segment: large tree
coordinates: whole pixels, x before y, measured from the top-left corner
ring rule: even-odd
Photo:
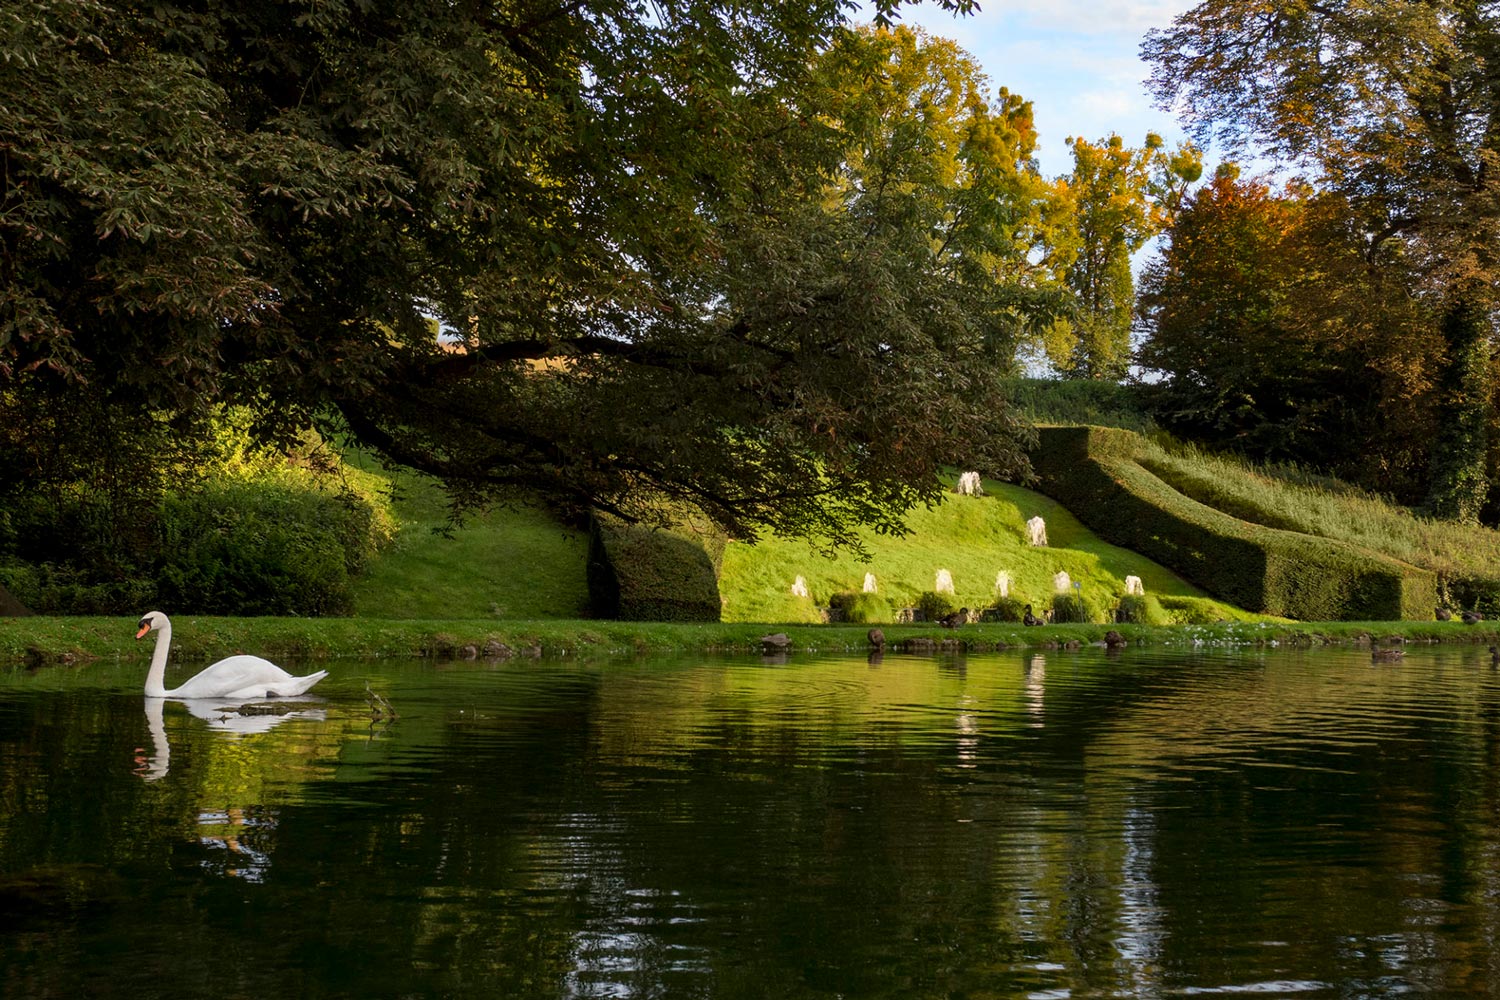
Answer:
[[[1265,459],[1290,461],[1336,471],[1343,478],[1409,500],[1420,500],[1433,429],[1432,400],[1442,347],[1428,307],[1412,290],[1412,271],[1391,243],[1372,259],[1365,244],[1363,223],[1340,197],[1293,184],[1279,193],[1262,181],[1240,179],[1227,169],[1193,195],[1167,231],[1161,254],[1143,270],[1141,302],[1145,340],[1137,356],[1141,366],[1157,375],[1146,388],[1160,421],[1173,430]]]
[[[1118,381],[1126,375],[1131,355],[1130,337],[1135,311],[1135,289],[1131,258],[1170,221],[1187,190],[1202,174],[1201,151],[1187,142],[1170,152],[1160,137],[1149,133],[1140,148],[1128,147],[1117,134],[1094,144],[1079,136],[1068,141],[1075,162],[1072,174],[1060,179],[1061,196],[1071,211],[1070,224],[1055,234],[1050,258],[1074,297],[1072,315],[1054,325],[1048,342],[1054,365],[1067,377]]]
[[[995,339],[995,297],[933,250],[932,231],[866,201],[831,197],[856,137],[811,76],[822,52],[845,33],[844,3],[495,1],[486,3],[151,3],[21,0],[0,13],[0,404],[14,420],[67,408],[85,395],[101,409],[192,416],[225,401],[252,407],[273,435],[313,420],[344,427],[391,458],[442,477],[463,498],[524,489],[571,508],[597,507],[647,517],[662,499],[691,501],[732,531],[810,533],[845,541],[857,522],[894,530],[910,505],[935,498],[942,464],[1013,473],[1025,463],[985,348]]]
[[[1494,335],[1492,315],[1500,275],[1497,159],[1500,155],[1500,91],[1493,71],[1500,57],[1500,16],[1494,4],[1472,0],[1402,0],[1398,2],[1209,0],[1180,16],[1170,28],[1149,35],[1143,51],[1155,65],[1153,83],[1161,103],[1177,109],[1202,132],[1317,171],[1318,182],[1337,192],[1366,224],[1364,239],[1373,254],[1391,240],[1403,242],[1403,256],[1419,268],[1443,318],[1449,368],[1428,504],[1435,513],[1472,521],[1487,491],[1485,425],[1492,392],[1484,356]]]
[[[848,212],[871,234],[904,234],[914,242],[911,252],[926,260],[934,280],[961,290],[974,322],[983,328],[993,361],[1003,369],[1014,365],[1018,342],[1065,303],[1041,259],[1071,207],[1042,176],[1035,158],[1037,139],[1030,102],[1002,87],[991,94],[988,80],[971,57],[952,41],[904,27],[874,28],[845,33],[816,63],[816,77],[827,91],[818,98],[825,122],[835,130],[842,153],[827,194],[829,207]]]

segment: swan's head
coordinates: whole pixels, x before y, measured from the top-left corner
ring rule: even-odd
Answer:
[[[154,628],[159,629],[168,624],[168,618],[159,611],[152,611],[143,616],[138,623],[139,630],[136,635],[137,639],[141,638]]]

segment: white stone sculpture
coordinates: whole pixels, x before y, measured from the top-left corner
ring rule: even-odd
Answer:
[[[791,592],[794,596],[806,598],[810,596],[806,582],[803,576],[797,575],[793,583],[791,588]]]
[[[871,573],[865,573],[863,583],[863,593],[873,593],[877,592],[877,584],[875,576]]]
[[[954,594],[955,593],[953,580],[950,571],[946,569],[939,569],[936,574],[934,587],[934,591],[938,593]]]
[[[997,575],[995,586],[997,594],[1000,598],[1006,598],[1010,596],[1011,574],[1007,571],[1002,570]]]
[[[1054,577],[1054,588],[1057,593],[1066,593],[1072,589],[1072,583],[1069,574],[1065,571],[1059,571]]]
[[[1044,519],[1040,516],[1035,516],[1026,522],[1029,535],[1029,541],[1032,546],[1048,546]]]
[[[1144,595],[1144,588],[1143,583],[1140,577],[1133,575],[1128,575],[1125,579],[1125,593],[1128,595]]]
[[[963,472],[959,478],[955,489],[958,494],[977,497],[984,495],[980,475],[977,471]]]

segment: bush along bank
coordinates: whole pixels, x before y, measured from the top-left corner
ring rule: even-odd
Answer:
[[[1266,527],[1239,520],[1183,495],[1137,462],[1141,439],[1129,431],[1092,427],[1042,427],[1032,458],[1043,491],[1063,504],[1100,536],[1159,562],[1223,600],[1260,613],[1306,621],[1430,620],[1438,601],[1437,574],[1336,540]]]
[[[592,613],[602,618],[660,622],[719,622],[722,608],[718,584],[718,562],[726,542],[722,535],[711,531],[698,531],[690,518],[683,517],[671,528],[628,524],[611,515],[600,513],[592,517],[587,570]]]
[[[335,618],[224,618],[183,615],[174,618],[173,662],[198,666],[237,652],[251,652],[282,663],[347,658],[420,658],[500,661],[539,658],[610,658],[642,655],[765,654],[767,635],[785,635],[786,644],[773,643],[776,654],[871,653],[981,653],[1007,649],[1070,649],[1103,645],[1112,630],[1131,646],[1174,647],[1363,644],[1414,642],[1500,643],[1500,623],[1485,621],[1471,627],[1458,622],[1234,622],[1178,626],[1066,624],[1029,627],[1011,623],[985,623],[952,630],[934,626],[880,626],[883,647],[875,645],[866,626],[733,624],[643,623],[568,620],[497,622],[481,620],[382,620]],[[139,663],[143,673],[151,653],[151,644],[135,642],[135,617],[0,618],[0,668],[46,667],[104,661]]]

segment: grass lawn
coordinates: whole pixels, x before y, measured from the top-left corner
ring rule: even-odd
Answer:
[[[356,454],[345,457],[348,463],[382,479],[393,489],[393,512],[399,527],[393,540],[353,585],[356,616],[389,619],[533,619],[586,617],[589,607],[585,571],[588,539],[585,533],[567,528],[537,508],[501,508],[471,516],[449,533],[448,506],[440,489],[429,480],[409,473],[391,473],[367,458]]]
[[[935,509],[917,509],[907,519],[913,533],[898,539],[867,534],[868,561],[844,553],[830,560],[800,541],[765,539],[753,545],[732,542],[725,551],[720,583],[725,621],[812,622],[833,592],[861,590],[866,572],[875,575],[879,592],[897,608],[913,606],[920,592],[933,589],[939,569],[948,569],[954,582],[956,605],[982,609],[994,600],[997,575],[1006,570],[1012,579],[1011,592],[1040,609],[1050,604],[1056,572],[1066,571],[1097,611],[1112,609],[1124,592],[1126,575],[1140,576],[1148,594],[1154,594],[1173,615],[1187,621],[1248,620],[1254,616],[1216,600],[1163,567],[1135,553],[1102,541],[1056,502],[1034,491],[986,480],[984,498],[951,495]],[[1046,523],[1048,547],[1032,547],[1027,540],[1026,521],[1039,514]],[[790,590],[798,575],[805,578],[811,597],[798,599]]]

